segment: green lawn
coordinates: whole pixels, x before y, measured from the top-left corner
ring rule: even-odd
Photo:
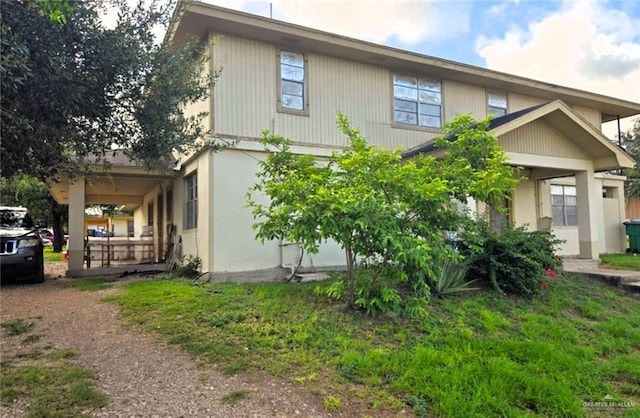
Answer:
[[[49,246],[44,248],[44,258],[45,262],[51,262],[64,261],[62,257],[62,253],[57,253],[53,252],[53,246]],[[66,246],[64,246],[62,251],[66,251]]]
[[[159,333],[167,342],[176,344],[230,373],[263,370],[292,381],[323,397],[327,408],[334,410],[359,398],[372,409],[361,413],[373,416],[384,411],[397,411],[410,405],[418,416],[470,417],[513,416],[573,416],[598,415],[640,416],[640,302],[615,289],[574,276],[561,276],[550,295],[532,302],[487,291],[445,300],[433,300],[423,321],[409,321],[390,316],[373,318],[346,310],[340,305],[314,293],[315,286],[327,286],[328,282],[293,284],[217,284],[198,288],[185,280],[160,280],[128,284],[122,293],[109,299],[120,304],[124,316],[147,331]],[[621,408],[592,411],[588,402],[621,402]]]
[[[601,254],[600,257],[601,261],[606,267],[614,269],[640,271],[640,255],[632,253],[623,253],[621,254]]]

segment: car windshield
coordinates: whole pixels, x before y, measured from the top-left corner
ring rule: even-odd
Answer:
[[[0,226],[7,228],[33,228],[34,225],[30,217],[26,211],[14,210],[2,210],[0,213]]]

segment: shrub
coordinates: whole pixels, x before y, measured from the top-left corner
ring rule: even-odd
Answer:
[[[200,270],[202,263],[200,257],[196,256],[188,255],[190,256],[180,258],[180,263],[175,265],[173,270],[173,274],[175,277],[179,277],[195,279],[200,274]]]
[[[527,231],[525,227],[506,227],[498,232],[492,231],[488,224],[483,220],[477,223],[473,231],[466,231],[459,248],[466,257],[471,266],[468,274],[490,283],[498,290],[530,298],[542,292],[548,287],[548,283],[545,279],[554,278],[559,262],[554,253],[556,248],[562,241],[555,238],[549,231]]]
[[[389,267],[382,272],[377,271],[380,265],[360,269],[355,272],[355,289],[356,299],[352,306],[357,309],[361,309],[371,316],[380,313],[392,313],[404,315],[411,317],[422,317],[425,313],[424,308],[429,301],[430,295],[429,287],[425,282],[418,288],[417,284],[402,279],[407,276],[400,267],[394,268]],[[337,279],[328,287],[315,287],[315,294],[325,295],[338,300],[343,300],[348,290],[348,279],[346,274],[340,274]]]
[[[434,265],[434,269],[437,275],[434,279],[430,280],[429,285],[433,294],[439,297],[444,297],[451,294],[467,291],[478,290],[470,285],[477,280],[470,280],[468,275],[471,265],[467,262],[457,262],[453,257],[439,259]]]

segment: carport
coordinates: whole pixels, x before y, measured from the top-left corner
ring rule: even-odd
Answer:
[[[122,271],[162,270],[166,268],[164,261],[167,247],[171,239],[172,213],[172,198],[173,176],[170,169],[166,173],[149,171],[131,161],[120,151],[108,158],[108,170],[101,164],[78,175],[72,179],[63,175],[49,180],[48,185],[51,194],[59,204],[69,204],[69,220],[68,263],[67,277],[80,277],[104,274],[116,274]],[[92,248],[106,248],[108,255],[126,248],[131,249],[133,262],[109,263],[105,266],[104,261],[94,262],[89,269],[85,261],[86,247],[88,239],[85,224],[85,209],[87,205],[114,205],[125,211],[134,211],[134,237],[118,237],[90,240]]]

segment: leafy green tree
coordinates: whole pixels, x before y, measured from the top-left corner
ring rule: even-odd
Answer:
[[[48,224],[52,225],[54,236],[54,252],[60,252],[64,243],[63,227],[68,223],[68,206],[58,204],[50,194],[45,184],[36,178],[24,175],[17,175],[10,178],[0,178],[0,195],[2,204],[12,206],[23,206],[28,208],[33,218],[37,221],[44,221]]]
[[[200,101],[208,95],[217,75],[207,70],[207,45],[200,40],[188,40],[179,45],[155,43],[154,26],[168,25],[176,0],[160,6],[158,2],[141,2],[135,7],[129,8],[126,1],[116,0],[109,2],[50,0],[13,0],[1,2],[0,51],[0,85],[1,93],[0,151],[2,176],[9,177],[16,173],[24,173],[43,179],[59,172],[72,175],[89,162],[103,162],[114,147],[123,148],[131,158],[150,168],[160,168],[173,149],[188,152],[193,150],[205,133],[201,122],[205,113],[188,116],[181,111],[184,105]],[[115,27],[105,27],[101,20],[101,13],[107,4],[120,10]]]
[[[487,132],[489,118],[476,123],[469,115],[461,116],[443,127],[444,135],[435,142],[444,149],[443,157],[420,156],[404,161],[400,150],[390,151],[370,146],[344,115],[338,114],[338,128],[348,137],[348,145],[342,152],[336,152],[326,161],[319,161],[311,155],[296,155],[290,149],[290,140],[264,132],[262,142],[266,151],[275,150],[261,164],[258,181],[248,195],[248,203],[257,222],[253,225],[260,240],[282,239],[299,242],[311,253],[317,252],[322,241],[333,240],[345,249],[347,272],[345,289],[333,288],[338,297],[345,291],[348,303],[372,312],[387,307],[396,310],[402,305],[402,296],[396,285],[408,285],[414,298],[425,300],[429,295],[428,282],[417,277],[435,278],[432,261],[452,255],[447,243],[447,231],[458,231],[469,219],[459,208],[459,204],[471,196],[480,201],[496,203],[509,196],[517,182],[496,139]],[[358,273],[355,267],[359,261],[374,266],[364,275]],[[268,203],[260,203],[257,195],[269,197]]]
[[[633,168],[624,170],[624,174],[627,178],[625,185],[625,195],[627,199],[633,197],[640,197],[640,167],[638,163],[640,160],[640,118],[635,120],[635,122],[632,128],[621,136],[623,146],[628,153],[633,157],[636,162],[635,166]]]

